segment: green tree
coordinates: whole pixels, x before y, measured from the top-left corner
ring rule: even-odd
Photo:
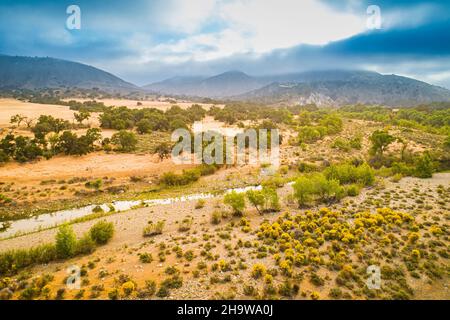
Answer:
[[[89,111],[85,110],[80,110],[79,112],[75,113],[74,112],[74,117],[77,122],[81,125],[83,121],[89,119],[91,115]]]
[[[320,200],[324,202],[329,202],[333,200],[339,199],[343,194],[343,189],[340,185],[338,181],[333,179],[329,180],[322,174],[317,174],[313,176],[312,181],[314,193],[318,195]]]
[[[55,148],[58,152],[63,152],[64,154],[71,155],[76,154],[78,150],[78,139],[76,134],[70,131],[64,131],[59,138]]]
[[[237,193],[236,191],[231,191],[233,192],[227,193],[224,197],[224,203],[232,208],[233,212],[233,214],[238,216],[242,215],[245,208],[245,194],[241,193]]]
[[[56,236],[56,245],[55,243],[57,255],[60,258],[68,258],[74,255],[76,251],[77,243],[76,236],[71,226],[67,224],[65,224],[60,227]]]
[[[265,203],[265,199],[263,194],[262,191],[258,190],[248,190],[246,194],[248,199],[251,204],[255,207],[259,214],[262,214],[262,207],[263,207]]]
[[[433,166],[433,162],[431,157],[429,153],[425,152],[422,156],[417,159],[416,162],[415,175],[420,178],[431,178],[434,170]]]
[[[139,134],[143,134],[151,132],[153,127],[152,121],[146,118],[145,118],[143,119],[142,119],[136,123],[136,129]]]
[[[172,150],[172,147],[166,142],[161,142],[155,149],[155,151],[158,155],[160,159],[160,161],[164,160],[165,158],[169,158],[171,154]]]
[[[260,190],[251,190],[247,191],[246,195],[250,203],[255,207],[259,214],[266,212],[273,211],[278,211],[280,208],[279,198],[277,193],[275,189],[268,187],[264,187]]]
[[[21,123],[25,121],[27,118],[26,116],[19,114],[15,114],[17,115],[13,115],[10,119],[10,123],[14,125],[16,122],[18,128],[19,126],[20,128]]]
[[[4,153],[10,157],[12,157],[14,153],[15,149],[15,137],[12,133],[8,133],[0,142],[0,149],[4,151]]]
[[[294,196],[298,203],[299,207],[303,207],[310,201],[312,196],[314,193],[314,186],[312,182],[309,178],[302,176],[297,179],[293,185],[294,192]]]
[[[377,155],[382,156],[386,149],[390,144],[396,140],[396,138],[388,133],[387,131],[377,130],[372,133],[370,140],[372,144],[370,151],[372,155]]]
[[[15,139],[15,146],[14,159],[19,162],[23,162],[30,161],[34,160],[43,155],[43,151],[36,142],[36,140],[21,136],[17,136]]]
[[[59,119],[55,118],[49,115],[41,115],[38,119],[37,123],[35,125],[32,129],[32,131],[37,139],[41,140],[45,139],[46,134],[53,132],[58,133],[66,129],[70,129],[70,124],[67,120]]]
[[[116,133],[111,137],[111,141],[114,145],[118,146],[118,150],[121,151],[126,152],[130,152],[135,150],[138,142],[136,135],[132,132],[124,130],[122,130],[117,133]]]

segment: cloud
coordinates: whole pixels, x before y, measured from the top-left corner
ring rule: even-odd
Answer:
[[[209,75],[237,68],[252,74],[267,74],[323,68],[364,68],[384,72],[411,75],[434,83],[450,85],[449,73],[450,67],[450,25],[447,21],[450,14],[450,3],[442,1],[399,0],[395,1],[381,0],[246,0],[137,0],[130,2],[115,0],[104,1],[88,0],[76,0],[82,11],[82,30],[70,31],[65,28],[66,8],[73,1],[34,0],[1,0],[0,5],[0,53],[16,55],[49,56],[82,62],[97,66],[114,73],[128,80],[141,84],[177,75]],[[366,26],[366,9],[369,4],[378,4],[382,10],[383,30],[367,31]]]
[[[166,41],[144,51],[148,61],[156,61],[179,63],[192,60],[199,61],[206,61],[244,53],[252,54],[256,56],[280,48],[286,48],[301,44],[315,44],[322,45],[329,42],[349,37],[365,30],[365,15],[358,16],[346,13],[335,13],[328,7],[316,0],[267,0],[263,1],[253,0],[236,0],[215,2],[211,0],[198,0],[197,5],[203,7],[194,15],[184,14],[193,8],[188,7],[171,10],[165,20],[170,21],[170,27],[176,29],[181,28],[190,34],[180,39]],[[194,32],[212,20],[219,21],[223,28],[212,32]],[[183,11],[182,18],[178,15]],[[206,2],[209,6],[202,6]]]
[[[157,20],[161,25],[161,27],[167,28],[170,32],[185,34],[191,34],[200,30],[213,16],[217,4],[217,0],[191,0],[187,1],[183,0],[167,0],[164,10]]]
[[[278,48],[285,48],[300,44],[325,44],[329,42],[349,37],[362,31],[365,27],[365,17],[342,12],[333,12],[330,8],[315,0],[267,0],[263,1],[253,0],[235,0],[222,5],[220,14],[223,20],[229,22],[229,27],[240,31],[247,39],[255,52],[266,52]]]

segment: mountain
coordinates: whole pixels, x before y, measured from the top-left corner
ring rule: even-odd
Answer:
[[[365,71],[316,71],[282,76],[278,76],[278,81],[239,96],[231,97],[235,100],[246,100],[270,103],[306,104],[313,103],[320,105],[367,104],[377,104],[395,106],[403,106],[433,102],[450,101],[450,91],[446,89],[413,79],[395,75],[383,75],[378,73]],[[284,79],[288,81],[280,81]]]
[[[355,70],[323,70],[258,77],[253,77],[238,71],[230,71],[209,78],[201,77],[177,77],[146,86],[143,89],[165,94],[220,98],[231,100],[245,100],[273,104],[281,103],[294,104],[306,104],[313,103],[320,105],[369,104],[380,104],[394,106],[403,106],[431,102],[450,101],[450,90],[428,84],[414,79],[395,75],[383,75],[375,72]]]
[[[354,70],[335,70],[313,71],[257,77],[251,76],[239,71],[230,71],[210,77],[195,76],[189,77],[175,77],[140,88],[100,69],[80,63],[50,58],[23,57],[0,55],[0,89],[78,88],[83,89],[97,88],[106,92],[125,93],[144,91],[173,95],[179,95],[232,100],[243,100],[273,104],[303,104],[314,103],[318,105],[379,104],[393,106],[403,106],[432,102],[450,102],[449,90],[410,78],[394,75],[383,75],[375,72]]]
[[[74,88],[87,89],[98,88],[105,91],[112,92],[128,92],[141,90],[140,88],[117,77],[111,74],[91,66],[79,63],[63,60],[51,58],[25,57],[0,55],[0,88],[7,89],[28,89],[51,88],[61,88],[65,87]]]
[[[253,77],[239,71],[229,71],[218,75],[206,78],[204,77],[177,77],[168,79],[161,82],[151,84],[143,87],[146,90],[159,93],[180,95],[195,96],[213,98],[222,98],[241,94],[260,88],[268,83],[264,80]]]

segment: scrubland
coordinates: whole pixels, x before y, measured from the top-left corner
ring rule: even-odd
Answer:
[[[0,168],[0,220],[6,230],[8,221],[89,203],[99,204],[119,200],[139,200],[211,192],[213,196],[205,199],[138,207],[124,212],[102,213],[60,226],[0,240],[0,299],[449,299],[449,198],[450,194],[448,110],[431,106],[426,111],[411,109],[399,112],[388,109],[349,107],[340,110],[309,107],[275,107],[242,104],[225,106],[193,107],[185,102],[182,108],[166,108],[162,111],[129,108],[97,109],[104,107],[88,103],[84,106],[90,113],[89,119],[77,121],[72,117],[85,109],[69,110],[75,106],[55,106],[39,113],[11,112],[1,120],[3,151],[10,145],[21,145],[20,135],[29,137],[24,148],[11,151]],[[205,121],[205,128],[230,128],[238,131],[246,128],[267,129],[278,128],[282,136],[280,153],[281,166],[269,176],[264,169],[268,165],[175,165],[168,156],[171,130],[181,124],[190,127],[194,121]],[[371,289],[367,286],[369,265],[380,269],[381,285],[379,289]],[[41,130],[33,130],[42,114],[63,120],[61,129],[48,128],[54,121],[43,120]],[[36,119],[29,128],[23,123],[10,123],[8,118],[20,113]],[[81,137],[94,128],[100,129],[93,142],[85,146]],[[263,188],[244,192],[224,193],[226,189],[259,185]],[[68,141],[84,151],[74,155],[67,146]],[[74,275],[78,286],[74,288],[66,284]],[[52,146],[49,136],[56,134],[58,141]],[[77,133],[77,137],[70,136],[62,137],[65,131]],[[14,134],[14,139],[4,140],[8,132]],[[30,150],[35,150],[38,154],[30,159]],[[59,114],[61,108],[72,114]]]

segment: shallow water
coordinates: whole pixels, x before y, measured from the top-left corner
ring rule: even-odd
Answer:
[[[95,207],[100,206],[106,213],[110,211],[110,206],[114,207],[116,212],[126,211],[138,206],[145,205],[145,206],[166,205],[178,202],[184,202],[202,199],[212,198],[218,196],[211,193],[202,193],[198,194],[193,194],[179,197],[132,201],[117,201],[107,204],[95,205],[95,204],[79,208],[58,211],[20,220],[8,221],[10,224],[6,231],[0,233],[0,239],[41,230],[57,226],[69,221],[92,214]],[[224,193],[229,193],[233,191],[240,193],[250,190],[260,190],[262,186],[250,186],[241,188],[227,189]]]

